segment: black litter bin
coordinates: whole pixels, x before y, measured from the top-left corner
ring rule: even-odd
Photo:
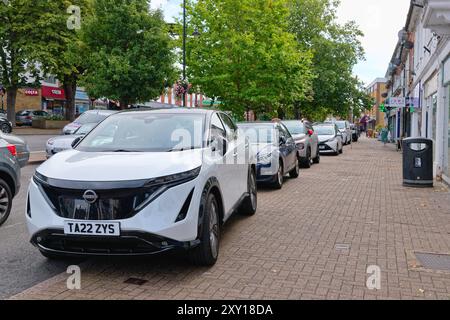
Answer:
[[[408,138],[403,140],[403,185],[413,187],[433,187],[433,144],[432,140],[423,138]]]

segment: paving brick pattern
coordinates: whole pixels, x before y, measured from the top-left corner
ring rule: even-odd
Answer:
[[[282,191],[259,190],[259,211],[251,218],[235,217],[224,227],[219,262],[212,268],[194,268],[180,256],[169,254],[143,259],[103,259],[90,261],[82,265],[82,290],[69,291],[66,286],[67,274],[62,274],[16,295],[11,299],[445,299],[450,300],[450,273],[423,270],[410,256],[411,251],[450,253],[450,193],[446,187],[438,183],[434,189],[420,189],[404,188],[401,184],[401,154],[396,152],[392,146],[382,146],[378,141],[364,139],[346,150],[340,157],[322,157],[322,163],[302,172],[299,180],[288,179]],[[367,269],[371,264],[381,267],[381,290],[370,290],[366,287]],[[123,283],[132,276],[148,281],[140,286]]]

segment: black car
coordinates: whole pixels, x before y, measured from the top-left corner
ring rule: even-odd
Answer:
[[[7,134],[12,132],[12,123],[7,119],[6,114],[2,113],[0,113],[0,131]]]
[[[264,122],[249,122],[238,124],[239,129],[241,129],[251,144],[252,149],[257,158],[257,182],[269,184],[276,189],[281,189],[284,181],[284,176],[289,174],[291,178],[298,178],[299,174],[300,156],[299,151],[295,142],[289,131],[284,124],[280,123]]]

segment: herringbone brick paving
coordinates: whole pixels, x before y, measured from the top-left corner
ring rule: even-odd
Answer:
[[[373,140],[363,139],[358,143],[345,149],[344,155],[337,157],[322,157],[322,162],[308,170],[303,170],[299,179],[288,179],[281,192],[265,189],[259,191],[259,208],[255,217],[245,218],[236,216],[229,221],[223,231],[219,263],[211,269],[193,267],[178,255],[170,254],[143,259],[103,259],[90,261],[82,265],[82,289],[69,291],[66,286],[67,274],[62,274],[16,295],[11,299],[446,299],[450,299],[450,273],[421,270],[410,256],[412,251],[443,253],[450,253],[450,193],[446,187],[438,183],[434,189],[420,189],[404,188],[401,184],[401,154],[396,152],[392,146],[384,146]],[[365,286],[368,276],[366,272],[369,265],[378,265],[381,269],[381,290],[370,290]],[[131,276],[148,281],[142,286],[124,284]]]

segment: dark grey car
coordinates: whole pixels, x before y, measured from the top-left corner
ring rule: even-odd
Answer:
[[[0,226],[6,221],[10,213],[13,199],[18,192],[20,187],[20,167],[19,162],[16,156],[16,147],[3,139],[0,139]]]
[[[46,111],[40,110],[23,110],[16,113],[16,125],[18,126],[27,125],[31,126],[33,120],[44,118],[48,116],[49,115]]]
[[[10,134],[8,134],[0,133],[0,139],[4,140],[10,144],[15,145],[17,154],[17,159],[19,163],[20,167],[22,167],[26,166],[29,160],[30,156],[30,151],[27,143],[21,138],[17,136]]]

